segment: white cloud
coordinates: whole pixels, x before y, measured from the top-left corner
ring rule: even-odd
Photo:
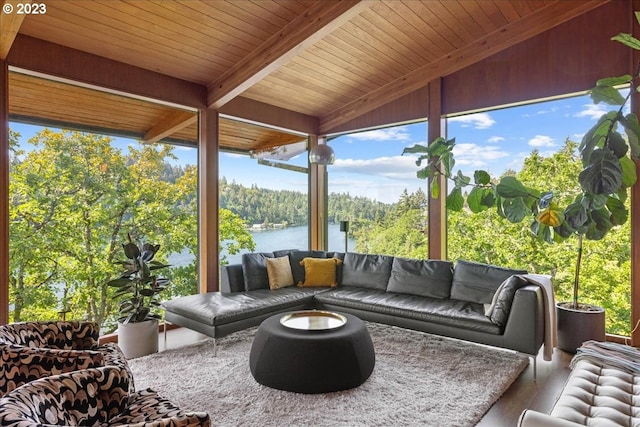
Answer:
[[[472,127],[476,129],[487,129],[491,127],[496,123],[494,119],[492,119],[489,113],[483,112],[448,118],[448,122],[457,122],[462,123],[461,126],[464,127]]]
[[[412,156],[393,156],[389,157],[382,157],[371,159],[336,159],[335,163],[329,169],[330,173],[347,172],[378,176],[394,179],[415,179],[415,174],[418,169],[415,163],[416,158]]]
[[[604,114],[608,111],[606,106],[602,104],[583,104],[584,109],[583,110],[575,114],[574,117],[586,117],[595,120],[597,120]]]
[[[552,147],[556,145],[554,141],[551,137],[543,135],[536,135],[536,136],[532,138],[528,141],[528,145],[534,147]]]
[[[485,168],[491,162],[508,157],[508,153],[501,151],[499,147],[493,146],[482,146],[477,144],[467,143],[463,143],[455,145],[453,152],[456,161],[456,165],[478,168]]]
[[[492,136],[494,137],[490,137],[487,141],[492,144],[497,143],[501,143],[499,142],[505,141],[505,138],[500,136]]]
[[[361,140],[384,141],[405,141],[411,139],[411,135],[404,126],[399,126],[397,127],[379,129],[361,132],[348,135],[348,137]]]

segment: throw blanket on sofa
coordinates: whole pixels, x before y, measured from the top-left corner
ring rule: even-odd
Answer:
[[[614,343],[595,341],[591,340],[583,343],[572,360],[570,366],[573,369],[580,360],[589,360],[599,364],[606,365],[620,369],[633,374],[640,374],[640,350],[630,346]]]
[[[532,284],[540,287],[543,295],[543,303],[545,310],[545,323],[543,357],[544,361],[552,361],[553,348],[557,346],[556,324],[556,313],[554,292],[550,276],[538,274],[526,274],[521,276]]]

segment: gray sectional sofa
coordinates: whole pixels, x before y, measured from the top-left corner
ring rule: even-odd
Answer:
[[[243,254],[243,263],[222,267],[221,292],[207,293],[177,298],[164,303],[166,321],[218,338],[239,330],[258,325],[273,314],[304,309],[319,309],[350,313],[368,321],[377,322],[513,350],[533,356],[533,361],[544,341],[544,317],[543,296],[540,287],[531,284],[520,275],[527,272],[465,261],[452,262],[437,260],[420,260],[373,254],[337,253],[318,251],[285,250],[266,253]],[[292,286],[271,290],[266,265],[266,258],[288,257],[295,284],[305,282],[305,268],[299,263],[305,258],[339,258],[342,262],[336,273],[337,287],[304,287]]]

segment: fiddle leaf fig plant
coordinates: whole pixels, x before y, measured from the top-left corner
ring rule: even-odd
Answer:
[[[118,321],[124,324],[142,322],[146,320],[159,319],[159,315],[153,312],[152,309],[159,306],[158,294],[167,287],[169,283],[168,279],[159,277],[154,274],[155,270],[170,267],[153,259],[160,246],[146,243],[140,247],[132,241],[130,234],[127,234],[128,243],[122,245],[126,260],[115,262],[125,269],[117,278],[108,281],[107,285],[117,288],[114,297],[120,300]]]
[[[455,159],[453,153],[455,139],[437,138],[427,146],[417,145],[405,149],[402,154],[417,154],[418,178],[431,179],[430,192],[433,198],[439,198],[441,176],[451,181],[454,186],[446,197],[446,208],[458,212],[466,206],[473,213],[495,208],[498,214],[513,223],[529,220],[531,233],[539,239],[549,243],[559,242],[576,235],[578,241],[578,252],[573,287],[572,309],[589,309],[578,302],[579,275],[582,253],[582,239],[601,240],[613,227],[624,224],[628,220],[629,212],[625,205],[629,189],[637,181],[635,160],[640,159],[640,125],[635,114],[625,114],[624,110],[633,92],[638,91],[637,82],[640,72],[640,67],[635,74],[601,79],[589,93],[594,103],[604,103],[613,107],[585,134],[578,148],[583,168],[577,177],[581,189],[566,206],[560,200],[559,194],[566,196],[566,189],[531,188],[512,176],[505,176],[495,183],[487,171],[477,169],[472,177],[466,176],[459,170],[454,174]],[[636,50],[640,50],[640,41],[629,34],[621,33],[611,39]],[[624,95],[621,87],[629,87],[628,95]],[[635,12],[636,18],[640,24],[640,12]]]

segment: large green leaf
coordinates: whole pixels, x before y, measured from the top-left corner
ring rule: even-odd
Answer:
[[[600,210],[596,210],[591,212],[591,221],[588,229],[586,233],[585,232],[585,237],[590,240],[598,240],[602,239],[613,226],[609,218],[610,217],[609,213],[605,208]]]
[[[609,148],[614,154],[619,159],[625,156],[628,151],[628,146],[626,142],[622,136],[619,132],[609,132],[609,138],[607,144]]]
[[[580,202],[576,201],[568,206],[565,210],[565,222],[573,229],[577,229],[583,226],[587,222],[588,218],[586,207]]]
[[[476,170],[474,173],[474,181],[476,185],[486,185],[490,183],[491,179],[489,173],[483,170]]]
[[[505,216],[510,222],[515,223],[520,223],[526,217],[532,213],[530,209],[524,201],[523,197],[517,197],[513,198],[504,198],[503,209]]]
[[[589,129],[582,139],[579,149],[584,167],[589,164],[592,152],[598,147],[602,147],[605,141],[613,120],[615,120],[617,116],[617,112],[611,111],[601,117],[593,127]]]
[[[596,82],[596,86],[617,86],[627,84],[632,81],[632,76],[627,74],[622,76],[616,77],[609,77],[600,79]]]
[[[622,170],[619,159],[609,149],[595,149],[591,155],[590,163],[579,175],[579,182],[583,190],[588,193],[597,194],[610,194],[616,192],[622,184]]]
[[[428,147],[418,144],[415,145],[411,147],[405,147],[403,150],[402,155],[409,154],[424,153],[428,153],[429,151]]]
[[[464,198],[462,195],[461,189],[459,187],[455,187],[449,194],[446,199],[446,203],[447,209],[458,212],[461,211],[464,205]]]
[[[440,160],[442,165],[442,171],[445,176],[451,176],[452,172],[452,170],[455,164],[455,160],[452,152],[445,152],[440,156]]]
[[[439,198],[440,190],[440,186],[439,186],[437,177],[433,179],[432,178],[430,185],[430,193],[432,198],[437,199]]]
[[[459,170],[457,174],[453,177],[454,184],[456,188],[461,188],[466,186],[470,184],[471,179],[468,177],[462,174],[463,173]]]
[[[634,185],[637,179],[636,165],[631,159],[627,157],[620,158],[620,163],[622,170],[622,178],[624,186],[628,187],[628,188]]]
[[[640,158],[640,124],[636,115],[634,114],[629,114],[621,118],[620,117],[620,122],[625,129],[628,138],[628,142],[631,150],[631,156],[634,160]]]
[[[590,95],[594,103],[598,104],[598,103],[602,102],[610,105],[619,106],[625,104],[625,97],[616,89],[612,87],[608,86],[597,86],[590,90]]]
[[[528,188],[524,186],[521,182],[514,177],[510,176],[507,176],[502,178],[500,182],[496,187],[497,192],[501,197],[508,198],[519,198],[526,197],[530,195]]]
[[[640,50],[640,40],[639,40],[630,34],[626,33],[619,33],[619,34],[611,38],[611,40],[620,42],[623,44],[636,50]]]
[[[607,208],[611,212],[610,220],[614,226],[622,225],[627,222],[628,216],[628,212],[623,202],[618,199],[614,197],[608,197]]]
[[[479,187],[474,187],[471,191],[467,197],[467,203],[470,210],[474,213],[478,213],[482,211],[486,210],[491,206],[484,206],[483,201],[485,190]]]

